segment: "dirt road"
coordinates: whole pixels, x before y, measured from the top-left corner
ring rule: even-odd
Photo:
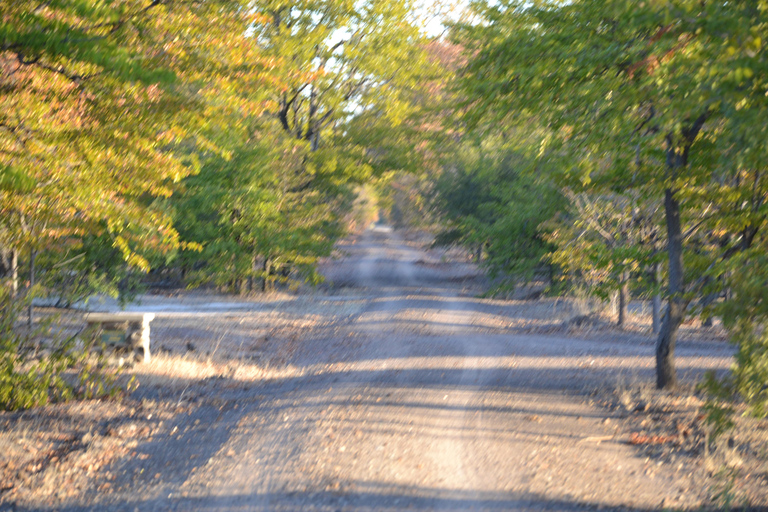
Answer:
[[[437,258],[381,229],[344,248],[346,256],[326,269],[342,288],[322,299],[345,313],[327,320],[323,330],[308,330],[286,360],[297,372],[264,382],[231,381],[224,378],[189,384],[179,402],[192,400],[196,406],[166,422],[162,434],[137,447],[132,457],[114,464],[114,492],[90,494],[59,509],[68,510],[288,511],[505,510],[578,510],[602,508],[638,510],[697,507],[705,494],[694,468],[646,459],[627,442],[620,417],[595,404],[589,392],[622,379],[647,378],[652,372],[652,343],[515,334],[509,331],[519,320],[512,303],[476,299],[463,288],[461,264],[446,274]],[[678,352],[678,366],[684,375],[728,366],[729,349],[715,344],[683,343]]]

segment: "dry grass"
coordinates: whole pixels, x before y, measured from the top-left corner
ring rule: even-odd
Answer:
[[[0,507],[5,503],[33,501],[38,504],[54,505],[78,495],[91,488],[109,489],[115,476],[105,469],[113,462],[127,455],[141,443],[151,439],[175,411],[157,404],[126,399],[121,402],[103,400],[53,405],[18,413],[1,413],[0,418]]]
[[[150,362],[124,369],[121,379],[125,383],[133,376],[138,383],[138,392],[132,395],[124,395],[115,400],[100,400],[51,405],[17,413],[0,412],[0,509],[9,504],[33,503],[54,506],[81,495],[88,489],[109,490],[115,476],[104,470],[113,462],[130,455],[139,444],[151,441],[169,419],[197,405],[184,399],[186,390],[209,379],[225,378],[223,385],[261,382],[300,375],[305,371],[290,363],[304,339],[326,334],[335,321],[336,305],[322,298],[300,297],[275,294],[261,302],[262,310],[233,314],[160,314],[152,324],[153,354]],[[81,313],[39,309],[38,317],[58,316],[61,334],[72,335],[84,326]],[[165,397],[155,400],[135,398],[154,395]],[[361,305],[346,304],[350,313]]]
[[[185,398],[189,388],[209,379],[222,379],[220,385],[249,384],[299,376],[318,369],[312,366],[320,359],[333,360],[332,352],[349,353],[358,341],[353,337],[338,338],[339,328],[366,309],[371,300],[366,290],[349,289],[343,297],[327,297],[317,292],[294,295],[276,293],[253,300],[202,293],[172,293],[173,299],[194,308],[212,301],[252,304],[252,308],[234,313],[160,313],[152,324],[152,361],[126,370],[125,377],[136,376],[140,392],[117,401],[97,401],[56,405],[20,413],[0,413],[0,510],[5,503],[40,503],[48,498],[52,506],[91,487],[108,489],[115,475],[100,471],[161,431],[169,419],[196,406]],[[724,489],[712,489],[713,497],[743,496],[752,503],[766,504],[766,438],[768,423],[740,418],[732,441],[712,448],[709,466],[705,466],[703,452],[706,431],[701,416],[701,401],[692,390],[674,395],[660,393],[636,377],[620,382],[612,393],[600,393],[604,405],[626,420],[627,432],[673,440],[641,446],[651,466],[655,464],[682,464],[701,472],[701,483],[725,467]],[[634,337],[650,343],[650,311],[646,304],[634,302],[626,329],[620,331],[610,324],[616,320],[606,313],[593,314],[595,322],[576,324],[573,319],[584,314],[585,305],[574,299],[511,300],[475,299],[482,314],[465,315],[467,332],[564,334],[570,336]],[[434,252],[421,263],[437,277],[450,280],[452,273],[466,272],[465,263],[455,264],[462,255]],[[705,329],[694,322],[683,327],[682,339],[725,339],[721,328]],[[64,315],[61,325],[64,332],[76,332],[83,324],[79,313]],[[398,314],[397,319],[417,325],[421,316],[430,313],[416,307]],[[456,312],[446,316],[445,329],[456,329]],[[335,270],[341,277],[349,272],[344,262],[335,261]],[[138,400],[137,396],[152,396],[157,389],[167,398]],[[423,237],[414,237],[408,241],[416,248],[425,245]],[[149,297],[147,308],[169,297]],[[474,282],[464,291],[471,295],[480,293]],[[420,293],[413,301],[430,298]],[[37,313],[47,315],[54,312],[41,310]],[[738,455],[726,461],[727,453]]]
[[[748,507],[755,510],[766,510],[768,506],[768,420],[760,420],[746,416],[744,408],[738,408],[734,428],[712,443],[710,435],[712,429],[706,420],[703,396],[691,385],[685,385],[675,392],[659,391],[649,382],[630,377],[619,379],[612,390],[600,390],[595,393],[603,405],[624,419],[624,438],[632,444],[637,444],[649,467],[668,465],[689,472],[694,483],[707,488],[711,503],[726,510]]]
[[[161,355],[154,358],[150,363],[137,367],[131,372],[137,379],[143,388],[156,388],[161,387],[166,390],[180,390],[197,381],[214,378],[223,378],[234,381],[243,382],[260,382],[303,375],[306,370],[290,365],[285,365],[277,367],[264,366],[238,360],[232,360],[228,362],[220,362],[187,355]]]

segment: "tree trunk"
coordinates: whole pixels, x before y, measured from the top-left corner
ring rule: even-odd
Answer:
[[[618,310],[617,327],[623,327],[626,325],[629,301],[630,299],[629,294],[628,273],[622,273],[622,282],[618,292]]]
[[[677,386],[677,378],[674,363],[674,352],[679,328],[682,323],[687,305],[684,296],[685,289],[683,257],[683,239],[680,210],[680,205],[670,184],[664,191],[664,203],[668,241],[668,276],[669,296],[667,308],[656,343],[656,359],[657,387],[661,389],[670,389]],[[682,131],[683,148],[679,147],[679,141],[675,142],[675,136],[671,133],[666,136],[666,162],[670,183],[674,183],[674,179],[687,165],[690,149],[704,125],[709,115],[708,109]]]
[[[661,324],[661,314],[662,300],[661,293],[656,293],[652,299],[652,331],[654,335],[659,335]],[[658,285],[661,281],[661,265],[657,262],[654,266],[654,282]]]
[[[674,361],[674,351],[678,335],[679,328],[682,322],[684,308],[681,308],[681,303],[670,298],[656,343],[656,361],[657,387],[660,389],[674,389],[677,384],[677,376]]]
[[[271,260],[269,257],[265,257],[263,267],[262,292],[268,292],[271,288],[270,284],[269,277],[271,270]]]
[[[251,261],[251,273],[248,278],[248,289],[250,293],[255,293],[256,289],[256,274],[258,270],[258,266],[257,255],[253,253]]]
[[[713,318],[709,311],[705,310],[718,299],[719,293],[715,292],[707,294],[701,301],[702,313],[702,318],[701,323],[702,327],[708,328],[713,326]],[[706,278],[705,282],[705,286],[713,281],[711,278]]]
[[[18,250],[14,248],[11,252],[10,270],[11,278],[11,298],[13,299],[17,298],[18,294],[19,287],[18,264]]]
[[[683,239],[679,203],[672,190],[668,188],[665,192],[665,198],[664,202],[668,239],[669,277],[669,299],[664,319],[656,342],[656,358],[657,388],[662,389],[671,389],[677,385],[677,378],[674,363],[674,354],[679,328],[683,320],[686,306],[683,294],[684,290],[683,261]]]
[[[31,329],[33,326],[33,315],[34,311],[33,300],[32,292],[35,285],[35,267],[36,251],[30,248],[29,274],[29,294],[30,294],[28,298],[29,302],[28,309],[28,327]]]
[[[3,284],[8,286],[10,290],[10,283],[11,251],[0,248],[0,275],[3,279]]]
[[[316,152],[319,148],[319,132],[315,132],[312,137],[311,142],[311,150],[312,152]]]

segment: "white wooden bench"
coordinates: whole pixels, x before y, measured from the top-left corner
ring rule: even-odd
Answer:
[[[124,353],[131,354],[135,362],[150,362],[150,323],[155,317],[155,313],[138,313],[120,312],[118,313],[87,313],[84,318],[90,328],[94,328],[94,334],[108,349],[118,353]]]

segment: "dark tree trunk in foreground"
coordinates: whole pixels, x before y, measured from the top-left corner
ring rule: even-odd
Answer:
[[[671,189],[666,189],[664,203],[668,237],[669,277],[669,299],[665,315],[657,338],[656,351],[657,387],[661,389],[668,388],[674,388],[677,384],[677,377],[674,362],[674,354],[679,328],[683,321],[686,306],[683,294],[684,290],[683,261],[683,239],[679,203]]]
[[[669,297],[666,311],[656,343],[656,360],[657,388],[662,389],[671,389],[677,386],[677,378],[674,362],[674,354],[679,328],[684,319],[685,311],[688,304],[684,296],[685,288],[683,257],[683,234],[679,199],[675,196],[674,181],[687,166],[690,149],[706,122],[709,112],[705,111],[683,131],[681,140],[671,133],[666,136],[666,161],[669,183],[664,193],[664,203],[668,241],[668,287]]]
[[[662,298],[660,293],[656,293],[652,299],[652,331],[654,335],[658,335],[660,331],[661,317]],[[658,285],[661,281],[661,265],[657,263],[653,267],[654,277],[654,282]]]

